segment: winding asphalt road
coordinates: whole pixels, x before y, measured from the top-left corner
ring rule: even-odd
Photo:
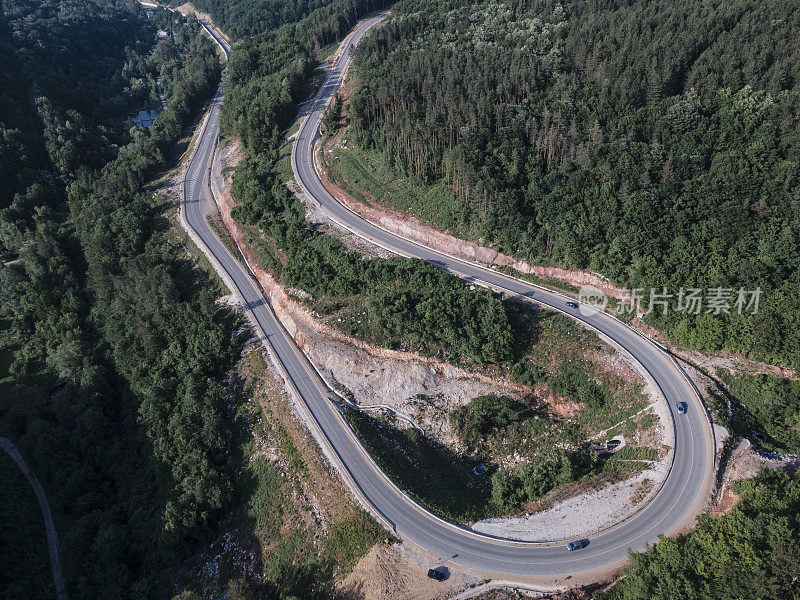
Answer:
[[[704,502],[704,493],[713,478],[713,436],[699,400],[677,367],[661,349],[628,327],[602,313],[586,316],[565,306],[566,298],[505,275],[441,254],[394,235],[365,222],[334,199],[323,186],[314,167],[313,152],[325,106],[341,82],[352,49],[381,16],[361,23],[346,41],[344,49],[315,98],[309,114],[298,133],[292,160],[298,182],[335,220],[358,235],[402,255],[421,258],[473,282],[502,289],[566,313],[594,328],[624,348],[652,377],[668,402],[670,415],[674,420],[674,465],[659,494],[633,518],[593,538],[588,548],[577,552],[567,552],[562,543],[529,543],[492,538],[443,521],[423,509],[398,490],[369,457],[332,401],[332,395],[273,314],[250,274],[217,238],[204,217],[215,207],[209,191],[209,168],[218,134],[221,97],[216,98],[187,172],[182,202],[184,215],[204,251],[221,269],[246,303],[250,317],[272,351],[297,399],[306,406],[313,430],[345,480],[380,519],[401,536],[454,563],[473,567],[500,579],[523,579],[537,576],[560,577],[611,567],[625,560],[628,549],[641,550],[648,543],[686,523]],[[689,403],[689,414],[677,415],[675,405],[679,400]]]
[[[56,529],[45,493],[40,483],[22,457],[18,449],[10,439],[0,436],[0,449],[4,450],[16,464],[33,489],[39,503],[44,523],[52,575],[58,600],[68,600],[65,582],[59,556],[59,546]]]

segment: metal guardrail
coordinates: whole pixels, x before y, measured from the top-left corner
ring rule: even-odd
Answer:
[[[666,347],[638,329],[626,323],[612,314],[603,311],[603,315],[614,320],[666,354],[674,370],[678,371],[695,396],[695,403],[703,412],[711,448],[710,472],[713,476],[713,467],[716,461],[716,441],[712,421],[697,388]],[[487,266],[446,253],[428,248],[416,241],[391,231],[377,223],[369,222],[374,227],[392,236],[414,245],[436,253],[458,262],[553,294],[568,299],[573,299],[562,292],[495,270]],[[355,230],[328,212],[330,218],[340,226],[360,238],[393,253],[410,258],[404,253]],[[292,151],[291,162],[295,179],[306,196],[315,199],[300,177],[296,163],[296,153],[297,141],[300,137],[298,132]],[[666,403],[666,396],[654,377],[640,361],[623,347],[615,343],[619,347],[650,377]],[[641,505],[639,509],[620,522],[599,532],[603,533],[611,530],[636,517],[658,494],[651,495],[650,501]],[[670,463],[670,472],[674,463],[674,449],[678,439],[672,418],[672,459]],[[474,282],[493,288],[498,288],[526,299],[531,300],[507,288],[486,282]],[[548,306],[573,318],[580,320],[586,325],[594,329],[588,322],[551,304],[543,303]],[[314,111],[312,109],[300,125],[299,133],[306,127]],[[312,148],[312,165],[319,178],[316,154]],[[312,134],[312,146],[319,137],[319,122]],[[359,218],[363,218],[341,201],[340,205]],[[438,519],[437,517],[412,500],[420,509]],[[349,61],[342,73],[342,81],[349,65]],[[464,530],[460,525],[444,522]],[[666,476],[658,489],[662,488],[666,481]],[[671,409],[667,414],[672,415]]]
[[[295,397],[301,401],[297,404],[303,408],[310,420],[310,424],[314,425],[318,435],[316,437],[324,442],[323,447],[327,446],[329,457],[336,464],[337,468],[344,477],[347,484],[355,494],[361,501],[373,514],[378,513],[376,516],[383,524],[393,531],[397,532],[396,525],[373,504],[358,485],[344,462],[341,458],[325,432],[322,428],[305,400],[299,390],[296,384],[289,374],[283,362],[271,342],[266,335],[266,331],[261,325],[252,310],[248,306],[249,318],[255,323],[264,335],[263,340],[271,359],[278,369],[284,376],[285,380],[290,384],[290,389]],[[443,524],[458,530],[463,533],[500,543],[529,545],[540,544],[551,544],[555,541],[537,542],[533,542],[510,540],[474,531],[461,525],[449,522],[435,515],[426,509],[402,490],[382,471],[373,458],[364,448],[359,439],[348,422],[337,409],[335,412],[341,420],[352,439],[366,459],[370,462],[377,473],[403,498],[420,511],[425,513],[430,517]],[[447,254],[439,251],[439,254],[449,257],[461,263],[466,264],[501,275],[511,280],[516,280],[534,288],[539,288],[563,297],[568,298],[563,293],[546,288],[533,283],[498,272],[493,269],[489,269],[482,265]],[[313,362],[303,355],[306,359],[306,363],[314,369],[323,385],[335,394],[340,395],[325,380]],[[392,248],[388,248],[378,242],[351,229],[344,224],[339,224],[358,236],[395,253],[403,254]],[[295,143],[292,154],[292,166],[295,171],[295,175],[301,188],[309,197],[313,198],[303,183],[297,175],[295,154],[294,150],[297,144]],[[266,303],[265,307],[270,311],[276,322],[283,330],[289,341],[291,342],[291,337],[268,303]],[[645,339],[658,346],[663,350],[663,346],[618,319],[615,319]],[[375,224],[375,226],[398,238],[418,246],[422,246],[419,243],[408,239],[387,230]],[[242,257],[249,270],[249,277],[254,278],[257,289],[261,289],[255,277],[251,266],[242,253]],[[213,257],[215,263],[227,272],[222,266],[207,246],[203,243],[206,249],[204,253],[211,258]],[[181,186],[182,205],[185,201],[185,176]],[[239,296],[243,298],[243,295],[234,282],[232,277],[228,274],[231,281]],[[307,125],[310,114],[304,119],[300,130]],[[204,135],[208,122],[208,117],[204,123],[201,136]],[[314,132],[314,139],[316,139],[318,130]],[[195,231],[195,235],[199,238],[199,234]],[[620,526],[621,522],[612,527]],[[633,515],[624,521],[626,521],[636,515]],[[312,166],[316,169],[316,163]],[[614,318],[612,314],[607,316]],[[712,432],[713,436],[713,428],[710,428]],[[345,206],[348,210],[353,211]],[[513,293],[511,290],[506,290]],[[214,193],[212,188],[211,192]],[[686,377],[685,373],[682,374]],[[239,251],[241,255],[241,249]]]

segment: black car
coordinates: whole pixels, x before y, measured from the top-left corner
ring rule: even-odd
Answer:
[[[688,409],[688,406],[686,402],[677,402],[676,405],[677,412],[680,414],[686,414]]]
[[[571,308],[576,309],[578,308],[578,304],[577,303],[572,301],[568,301],[567,303],[566,301],[566,305]]]
[[[583,549],[589,545],[589,539],[585,539],[583,540],[578,540],[568,543],[566,547],[569,551],[573,551]]]
[[[436,580],[441,582],[447,580],[447,575],[443,572],[437,568],[438,569],[429,569],[427,575],[428,577]]]

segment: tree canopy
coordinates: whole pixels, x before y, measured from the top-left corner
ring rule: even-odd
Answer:
[[[571,2],[536,1],[523,3],[406,0],[394,6],[390,21],[364,40],[356,52],[357,88],[351,100],[356,144],[378,155],[397,174],[448,187],[449,198],[412,207],[436,225],[538,264],[552,264],[599,271],[624,288],[666,288],[676,296],[682,288],[763,290],[758,314],[649,314],[648,322],[665,330],[678,343],[708,351],[725,349],[762,360],[800,366],[797,330],[800,320],[800,215],[796,209],[800,184],[800,99],[798,12],[779,1]]]
[[[66,581],[72,598],[153,598],[162,594],[163,573],[209,535],[217,517],[230,501],[230,471],[226,456],[230,436],[221,381],[239,354],[238,320],[215,305],[211,287],[176,248],[163,215],[168,205],[143,187],[166,163],[165,158],[217,84],[221,69],[213,47],[195,21],[176,20],[174,14],[159,10],[152,20],[144,20],[138,8],[114,2],[28,2],[4,1],[2,52],[0,122],[3,183],[0,199],[0,283],[0,349],[2,353],[0,428],[16,443],[43,483],[58,527]],[[127,129],[126,112],[158,101],[156,81],[160,77],[167,106],[149,129]],[[168,28],[172,38],[156,43],[156,28]]]
[[[762,470],[755,478],[734,484],[735,490],[742,497],[730,513],[719,517],[700,516],[698,530],[673,538],[663,538],[647,552],[632,555],[632,564],[625,572],[625,576],[609,592],[598,595],[601,600],[670,600],[674,598],[695,598],[699,600],[798,598],[797,574],[800,567],[800,555],[791,549],[800,535],[800,481],[781,472]]]

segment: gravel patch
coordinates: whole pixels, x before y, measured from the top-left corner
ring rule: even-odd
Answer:
[[[663,461],[655,464],[641,473],[625,481],[614,484],[604,489],[567,499],[546,510],[535,514],[508,518],[492,518],[475,523],[472,528],[477,531],[493,535],[525,541],[547,541],[572,539],[593,534],[612,526],[633,515],[659,488],[668,473],[668,465]],[[636,498],[649,488],[649,492],[637,503]]]

